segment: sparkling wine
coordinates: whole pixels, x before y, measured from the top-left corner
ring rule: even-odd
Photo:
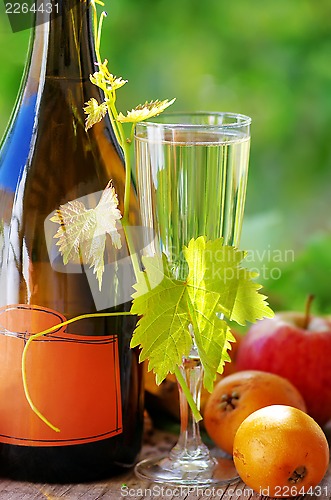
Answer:
[[[246,189],[250,140],[249,136],[237,131],[230,131],[221,135],[209,131],[205,133],[201,132],[179,130],[175,135],[170,136],[166,133],[161,147],[156,142],[154,150],[153,139],[147,141],[145,137],[136,137],[136,152],[139,165],[145,164],[145,168],[137,167],[137,181],[143,201],[141,209],[143,223],[159,232],[161,247],[174,267],[182,261],[182,248],[192,239],[205,234],[210,240],[222,236],[226,244],[238,246],[242,226]],[[143,185],[153,185],[153,196],[144,196]]]
[[[143,223],[155,231],[155,243],[147,249],[152,255],[162,250],[168,258],[173,275],[181,280],[181,284],[166,280],[163,290],[167,319],[173,311],[169,303],[172,299],[176,300],[176,322],[169,321],[169,334],[164,327],[156,338],[164,347],[163,351],[176,342],[181,353],[182,361],[179,374],[175,374],[181,387],[183,377],[193,400],[199,409],[203,369],[207,368],[209,347],[219,345],[219,355],[225,346],[219,343],[220,337],[214,316],[220,314],[221,295],[233,297],[234,288],[225,286],[227,263],[223,261],[234,250],[215,252],[220,242],[214,240],[223,236],[225,244],[238,246],[243,215],[249,154],[250,118],[236,113],[209,112],[173,113],[137,125],[135,136],[138,190]],[[238,477],[231,460],[211,454],[200,438],[199,426],[193,413],[187,392],[183,388],[180,392],[180,412],[181,422],[179,440],[167,456],[150,457],[138,463],[134,471],[141,479],[179,486],[223,486],[232,482]],[[191,336],[191,350],[185,345],[187,333]],[[205,344],[200,340],[204,336],[201,325],[206,325]],[[183,344],[177,334],[183,330]],[[187,252],[191,267],[184,257]],[[191,238],[196,240],[190,245]],[[212,242],[205,244],[206,239]],[[216,296],[210,290],[215,290]]]

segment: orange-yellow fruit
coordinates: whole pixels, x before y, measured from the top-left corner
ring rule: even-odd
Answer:
[[[260,494],[265,496],[280,497],[298,496],[307,493],[313,494],[313,488],[317,486],[325,474],[329,464],[329,447],[325,436],[321,428],[310,416],[298,409],[289,406],[279,405],[274,405],[257,410],[246,418],[240,426],[235,436],[233,456],[235,465],[239,475],[246,484]]]
[[[209,435],[216,445],[232,455],[233,450],[233,444],[235,435],[240,425],[246,417],[255,411],[266,406],[277,404],[293,406],[306,412],[306,406],[302,397],[296,388],[287,380],[277,375],[265,372],[250,370],[248,371],[240,371],[226,377],[216,384],[212,393],[207,402],[204,413],[204,425]]]

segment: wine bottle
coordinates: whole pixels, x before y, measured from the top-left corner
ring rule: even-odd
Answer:
[[[122,155],[107,117],[86,132],[84,125],[84,103],[93,97],[101,101],[99,89],[90,82],[89,75],[96,71],[90,7],[87,2],[57,0],[52,9],[38,9],[27,66],[16,107],[1,146],[0,162],[0,470],[2,475],[19,480],[51,482],[78,482],[94,480],[110,476],[133,464],[140,449],[143,423],[143,394],[142,369],[138,362],[137,352],[128,348],[136,319],[128,315],[85,319],[59,328],[54,332],[32,341],[26,355],[26,381],[33,404],[61,431],[57,433],[43,422],[30,406],[23,388],[21,364],[24,346],[29,336],[77,316],[96,312],[100,309],[91,288],[86,267],[79,262],[66,266],[50,254],[44,228],[52,213],[65,203],[84,197],[96,199],[111,179],[117,193],[121,210],[125,183],[125,169]],[[136,224],[138,213],[133,185],[130,197],[130,224]],[[131,303],[117,304],[116,297],[105,311],[129,311]],[[100,294],[116,293],[118,282],[112,284],[105,280]],[[119,272],[114,281],[121,279]],[[57,248],[55,239],[52,251]]]

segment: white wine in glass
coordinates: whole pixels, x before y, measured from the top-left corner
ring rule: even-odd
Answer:
[[[163,252],[175,277],[183,280],[187,274],[186,262],[183,256],[183,245],[187,246],[191,239],[205,236],[209,241],[223,236],[224,244],[238,247],[244,214],[250,143],[250,117],[233,113],[192,113],[188,114],[165,114],[152,122],[146,121],[137,125],[135,135],[136,169],[137,185],[142,225],[153,230],[155,237],[153,245],[146,240],[146,246],[150,255]],[[168,456],[144,460],[136,466],[136,473],[139,477],[158,482],[176,485],[205,486],[229,483],[238,477],[231,458],[213,457],[201,440],[199,430],[182,390],[180,392],[181,431],[178,442]],[[193,326],[191,330],[193,345],[189,358],[183,360],[181,372],[199,408],[203,369],[194,340]]]

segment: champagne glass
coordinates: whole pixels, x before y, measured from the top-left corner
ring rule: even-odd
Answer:
[[[182,252],[183,246],[188,244],[191,239],[204,235],[209,239],[223,237],[225,244],[238,247],[243,219],[247,179],[250,141],[250,118],[241,114],[214,112],[199,112],[186,114],[165,114],[152,121],[146,121],[136,125],[135,140],[137,186],[142,225],[153,230],[155,237],[151,244],[146,238],[145,247],[150,255],[160,251],[164,253],[176,278],[185,278],[187,272]],[[138,477],[152,481],[175,485],[204,486],[227,484],[238,478],[232,459],[221,455],[213,457],[201,439],[198,424],[195,420],[183,392],[179,385],[181,425],[178,442],[168,455],[144,460],[136,465],[135,471]],[[192,328],[193,347],[188,358],[183,360],[181,370],[195,402],[199,408],[203,369],[194,341],[194,333]]]

